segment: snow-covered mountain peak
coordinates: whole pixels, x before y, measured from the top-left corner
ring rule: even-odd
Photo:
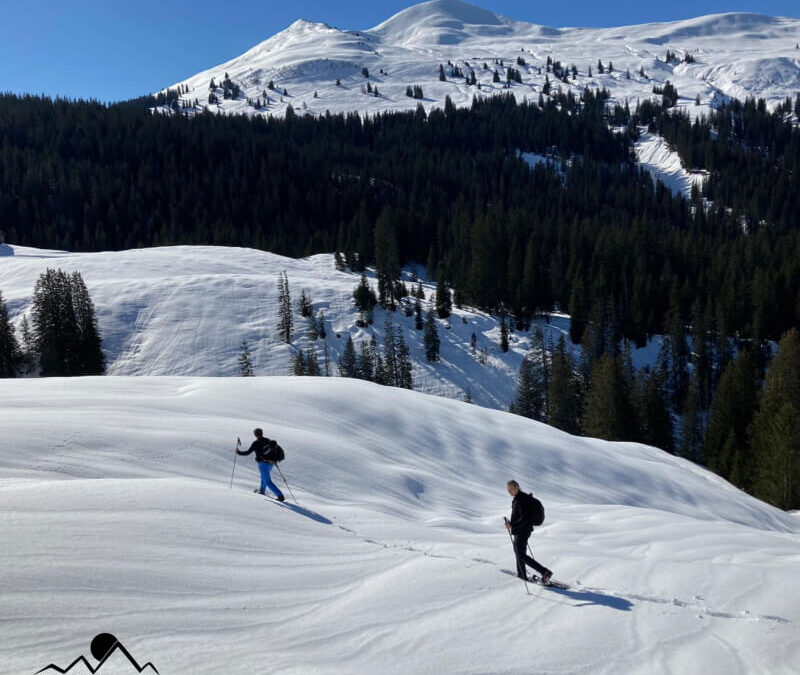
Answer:
[[[752,13],[723,13],[670,22],[603,28],[553,28],[510,18],[459,0],[432,0],[406,8],[373,28],[364,30],[301,19],[242,55],[172,86],[179,88],[181,101],[176,108],[190,114],[204,109],[231,114],[282,116],[289,106],[310,115],[341,112],[372,113],[443,107],[448,96],[455,106],[470,106],[474,98],[511,94],[519,100],[536,100],[553,77],[552,62],[575,72],[573,76],[559,79],[555,86],[579,95],[585,89],[606,88],[613,103],[649,99],[668,79],[679,91],[677,105],[693,116],[708,114],[710,107],[729,98],[763,97],[771,107],[797,94],[800,73],[800,20]],[[424,93],[416,99],[409,92],[414,85]],[[225,89],[219,82],[227,72],[231,80]],[[519,81],[512,77],[509,68],[519,69]],[[209,91],[214,77],[215,92]]]
[[[404,9],[368,32],[380,37],[385,43],[410,47],[422,45],[458,45],[470,41],[503,35],[510,36],[517,31],[517,22],[482,8],[457,0],[433,0]],[[531,24],[518,24],[529,28]]]
[[[462,28],[466,25],[499,25],[503,23],[500,17],[493,12],[459,0],[433,0],[411,6],[397,13],[371,30],[370,32],[380,32],[388,35],[394,32],[433,26],[444,26],[456,28]]]

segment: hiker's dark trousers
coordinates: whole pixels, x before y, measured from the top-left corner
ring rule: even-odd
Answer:
[[[514,548],[517,565],[517,575],[521,577],[527,577],[526,568],[526,564],[534,569],[539,575],[543,575],[548,570],[534,559],[528,555],[527,550],[528,541],[531,535],[531,531],[529,530],[513,536]]]

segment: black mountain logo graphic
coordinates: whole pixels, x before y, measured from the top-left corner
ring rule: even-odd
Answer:
[[[74,667],[77,672],[102,673],[103,666],[113,660],[118,668],[118,660],[126,659],[131,668],[131,672],[142,673],[154,673],[158,675],[158,670],[149,662],[141,666],[137,662],[124,646],[114,635],[107,633],[100,633],[92,641],[90,647],[91,654],[99,662],[94,668],[83,654],[77,658],[68,666],[64,668],[51,664],[40,670],[36,674],[49,672],[56,673],[69,673]]]

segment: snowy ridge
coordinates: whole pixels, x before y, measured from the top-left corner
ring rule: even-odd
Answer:
[[[187,87],[183,101],[225,112],[283,116],[288,106],[308,114],[349,111],[368,113],[390,110],[442,107],[448,95],[456,106],[469,106],[473,98],[510,92],[519,99],[538,97],[545,82],[547,56],[578,68],[578,78],[568,84],[550,79],[562,89],[608,88],[614,101],[634,101],[653,96],[653,88],[669,79],[680,92],[678,104],[694,116],[709,111],[709,106],[726,97],[764,96],[770,106],[796,95],[800,78],[800,20],[743,13],[717,14],[681,21],[598,29],[546,27],[509,18],[458,0],[434,0],[409,7],[369,30],[341,30],[322,23],[301,20],[237,57],[173,85]],[[226,73],[242,87],[241,98],[208,105],[208,89],[212,76],[219,85]],[[481,89],[447,73],[448,82],[438,82],[439,66],[451,60],[466,75],[474,69]],[[524,83],[505,88],[505,67],[517,67],[517,57],[524,57],[525,65],[520,67]],[[425,97],[421,101],[405,96],[407,85],[422,85]],[[380,91],[378,97],[360,90],[367,83],[361,68],[369,69],[369,82]],[[266,90],[270,104],[260,109],[248,105],[246,99],[262,99]],[[679,61],[664,63],[667,49],[676,54]],[[492,83],[494,68],[499,69],[501,83]],[[614,70],[599,73],[598,60]],[[691,64],[682,61],[688,53],[695,59]],[[275,91],[266,89],[270,79],[275,82]]]
[[[652,448],[573,437],[532,421],[454,401],[344,379],[111,377],[8,381],[0,391],[0,510],[0,558],[4,621],[0,622],[0,674],[33,672],[49,663],[68,663],[99,631],[113,631],[142,662],[149,661],[162,673],[252,673],[253,662],[279,673],[428,672],[519,673],[520,664],[534,664],[537,672],[653,673],[654,663],[664,672],[719,673],[788,673],[800,657],[800,591],[794,582],[800,553],[798,519],[755,500],[706,471]],[[574,588],[553,592],[533,586],[529,598],[520,582],[501,571],[514,569],[509,541],[500,521],[510,505],[503,485],[513,475],[545,502],[548,519],[533,537],[534,555]],[[257,475],[251,458],[240,458],[230,492],[233,441],[259,424],[288,451],[282,469],[300,505],[270,503],[250,492]]]

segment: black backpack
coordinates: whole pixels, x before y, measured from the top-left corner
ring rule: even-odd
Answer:
[[[285,458],[285,453],[282,447],[274,440],[270,440],[269,445],[269,450],[266,454],[266,458],[270,461],[275,463],[283,461]]]
[[[530,510],[529,514],[531,521],[534,526],[539,526],[543,524],[545,517],[545,513],[543,505],[540,501],[531,494],[529,502],[529,508]]]

